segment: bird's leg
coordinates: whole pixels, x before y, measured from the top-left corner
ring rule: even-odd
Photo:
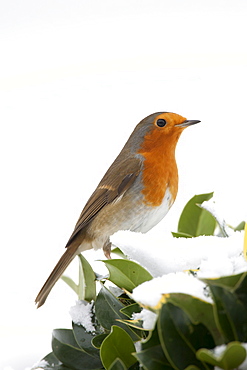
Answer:
[[[108,239],[104,245],[103,247],[103,251],[107,259],[111,259],[111,248],[112,244],[109,239]]]

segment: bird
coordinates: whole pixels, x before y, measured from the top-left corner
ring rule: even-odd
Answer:
[[[175,151],[178,140],[184,129],[202,121],[196,120],[189,120],[178,114],[170,112],[158,112],[150,115],[139,122],[132,133],[119,154],[109,168],[85,205],[66,245],[66,249],[35,299],[37,308],[43,305],[53,287],[64,272],[75,256],[86,250],[103,248],[106,257],[110,259],[111,247],[110,236],[120,230],[128,230],[136,232],[146,233],[162,220],[174,202],[178,191],[178,171],[175,156]]]

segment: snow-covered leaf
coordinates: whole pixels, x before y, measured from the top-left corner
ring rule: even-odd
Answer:
[[[72,369],[65,366],[57,359],[53,352],[51,352],[46,356],[37,364],[33,366],[31,370],[38,370],[42,369],[47,370],[72,370]]]
[[[151,239],[146,243],[153,248],[156,260],[152,261],[153,255],[142,256],[144,240],[131,249],[132,242],[122,242],[121,247],[132,260],[139,261],[139,265],[127,259],[115,259],[104,262],[110,273],[109,280],[115,284],[114,290],[110,291],[103,284],[94,304],[91,299],[96,297],[94,272],[84,257],[79,256],[80,276],[78,287],[69,277],[66,282],[83,298],[91,302],[79,301],[85,307],[73,313],[73,330],[54,330],[52,342],[53,353],[48,355],[46,362],[42,362],[41,368],[48,370],[54,368],[58,370],[96,369],[103,368],[98,353],[103,353],[107,370],[137,370],[141,366],[146,370],[177,369],[196,370],[213,368],[212,361],[204,362],[213,355],[219,359],[215,345],[219,346],[232,340],[247,342],[247,278],[246,263],[242,255],[243,233],[233,233],[228,239],[212,236],[193,238],[201,234],[215,234],[215,225],[209,217],[215,214],[196,205],[212,197],[212,193],[194,196],[187,204],[181,216],[179,223],[180,230],[172,235],[188,240],[170,238],[171,248],[176,251],[173,258],[168,254],[162,259],[163,247],[155,249],[157,240]],[[230,356],[232,348],[223,355],[224,363],[216,363],[224,369],[229,369],[232,365]],[[186,270],[196,270],[198,278],[187,274]],[[127,355],[124,349],[126,337],[129,348]],[[244,349],[240,346],[237,350],[243,358]],[[126,356],[134,361],[132,365],[126,363]],[[155,277],[154,279],[142,266],[146,267]],[[129,292],[127,296],[119,287],[123,288]],[[160,270],[160,265],[165,264],[165,268]],[[230,275],[234,272],[242,272],[237,275]],[[211,202],[206,202],[206,206],[210,207]],[[187,253],[181,254],[185,247]],[[175,270],[169,273],[171,267]],[[120,252],[120,257],[125,257]]]
[[[202,203],[203,204],[198,204],[198,206],[210,213],[213,216],[219,227],[220,231],[218,235],[218,236],[225,237],[229,237],[232,233],[232,229],[227,225],[225,220],[216,209],[215,206],[215,202],[211,201],[213,200],[209,200]]]

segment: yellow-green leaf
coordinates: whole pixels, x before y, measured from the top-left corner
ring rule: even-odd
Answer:
[[[196,195],[188,201],[184,208],[179,220],[178,227],[178,233],[187,235],[185,237],[191,236],[195,237],[201,235],[213,235],[216,226],[216,222],[213,216],[207,211],[197,206],[197,204],[200,204],[212,198],[213,193],[204,194]]]
[[[95,274],[91,266],[84,256],[81,254],[78,255],[79,259],[79,284],[78,288],[79,300],[84,300],[88,302],[92,302],[91,301],[96,299],[96,287]]]
[[[232,342],[227,345],[225,349],[221,354],[217,356],[211,351],[204,348],[197,351],[197,358],[214,366],[216,366],[222,369],[228,370],[233,369],[237,369],[242,363],[245,360],[246,356],[246,352],[245,348],[241,346],[242,345],[238,342]]]

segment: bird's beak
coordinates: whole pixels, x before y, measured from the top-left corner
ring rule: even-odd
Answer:
[[[202,121],[196,120],[186,120],[180,124],[174,125],[177,127],[184,127],[184,128],[189,126],[192,125],[196,124]]]

